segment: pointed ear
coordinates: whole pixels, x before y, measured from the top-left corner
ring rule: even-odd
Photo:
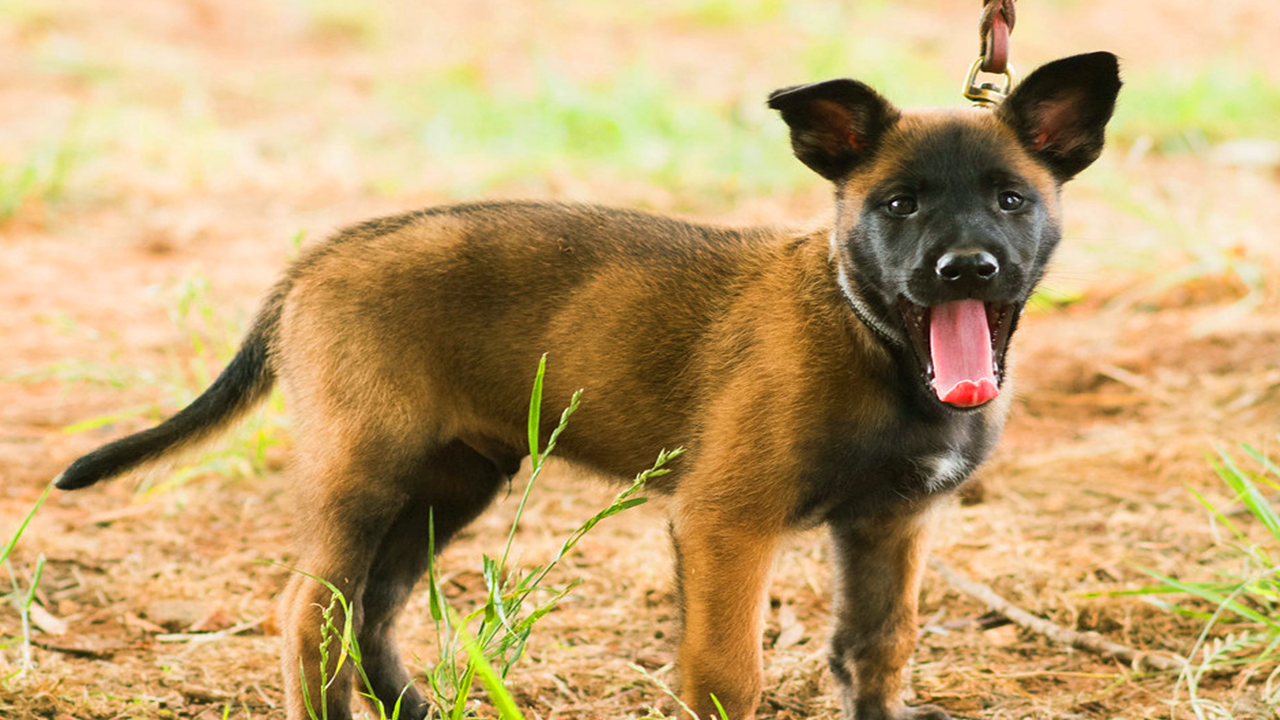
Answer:
[[[779,89],[769,95],[768,107],[779,111],[790,128],[793,151],[801,161],[828,180],[835,181],[845,176],[860,163],[872,155],[882,134],[899,116],[898,110],[865,84],[849,79],[839,79]]]
[[[1060,59],[1040,67],[1019,84],[996,110],[996,116],[1015,131],[1027,149],[1051,170],[1059,182],[1065,182],[1095,161],[1101,153],[1104,144],[1105,126],[1112,114],[1121,84],[1116,56],[1105,51]]]

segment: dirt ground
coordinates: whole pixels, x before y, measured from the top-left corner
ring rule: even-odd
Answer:
[[[737,222],[812,222],[827,213],[827,192],[816,177],[776,192],[694,196],[625,172],[582,177],[574,164],[478,182],[488,158],[430,161],[382,115],[383,80],[466,66],[484,80],[534,81],[529,54],[550,58],[567,76],[606,83],[638,64],[684,93],[761,98],[773,87],[810,80],[786,65],[806,39],[785,34],[827,5],[797,2],[790,10],[710,2],[619,9],[600,3],[403,3],[375,11],[322,2],[57,1],[0,10],[0,163],[12,166],[72,137],[78,158],[59,186],[21,200],[0,223],[0,539],[6,540],[51,478],[79,454],[169,411],[217,360],[188,335],[231,339],[294,251],[294,238],[318,239],[336,227],[377,214],[480,195],[588,199]],[[935,555],[1034,614],[1150,652],[1188,653],[1204,623],[1106,592],[1147,585],[1142,567],[1193,580],[1209,578],[1224,553],[1193,491],[1230,505],[1207,460],[1216,447],[1248,442],[1276,456],[1280,427],[1280,201],[1280,159],[1260,151],[1223,161],[1224,138],[1202,138],[1172,151],[1131,130],[1066,193],[1069,237],[1045,285],[1066,302],[1028,314],[1016,339],[1018,392],[1003,445],[980,474],[981,500],[946,508],[934,537]],[[140,493],[131,481],[51,497],[11,557],[9,572],[24,589],[39,554],[47,560],[37,592],[34,667],[22,676],[19,644],[0,646],[0,718],[283,718],[273,607],[291,557],[287,441],[268,449],[262,476],[212,471],[168,491]],[[670,682],[676,608],[662,503],[658,501],[608,520],[582,541],[556,579],[583,583],[538,627],[509,684],[530,718],[642,718],[665,694],[634,665]],[[915,699],[941,704],[962,719],[1190,717],[1173,674],[1144,673],[986,619],[984,608],[929,572],[922,597],[922,633],[912,672]],[[1014,56],[1028,65],[1075,52],[1109,47],[1124,57],[1129,80],[1241,58],[1279,83],[1280,10],[1267,2],[1196,2],[1022,2]],[[825,662],[830,569],[823,535],[797,534],[778,561],[768,617],[764,719],[836,718],[838,704]],[[973,8],[938,2],[869,5],[874,27],[849,27],[850,40],[919,50],[934,74],[915,81],[950,88],[972,52]],[[607,503],[614,489],[559,468],[535,492],[518,540],[522,563],[542,563],[577,525]],[[522,486],[516,487],[441,556],[450,600],[461,608],[484,597],[479,554],[499,552]],[[1243,718],[1274,717],[1256,703],[1260,678],[1228,675],[1208,680],[1204,691]],[[433,639],[425,592],[415,595],[401,625],[403,647],[424,656]],[[208,281],[189,321],[174,320],[181,294]],[[0,641],[21,636],[16,606],[0,606]],[[67,427],[131,408],[143,410],[77,433]],[[776,132],[768,163],[793,163]]]

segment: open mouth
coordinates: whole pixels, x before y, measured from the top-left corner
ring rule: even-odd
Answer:
[[[927,384],[941,402],[953,406],[967,408],[978,407],[994,399],[999,395],[1002,376],[1002,364],[1016,307],[1012,304],[994,303],[977,300],[960,300],[929,307],[916,305],[903,298],[899,304],[913,346],[924,367]]]

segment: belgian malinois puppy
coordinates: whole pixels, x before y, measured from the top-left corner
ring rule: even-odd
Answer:
[[[278,378],[296,417],[300,569],[335,584],[352,604],[357,635],[374,693],[390,708],[411,680],[393,640],[393,620],[428,563],[428,513],[433,510],[437,548],[483,511],[524,457],[529,383],[540,354],[548,353],[545,397],[566,399],[580,387],[588,398],[559,442],[561,455],[610,476],[628,477],[664,448],[688,448],[655,489],[671,494],[684,624],[678,655],[681,698],[705,719],[714,716],[713,693],[733,720],[753,718],[762,690],[762,610],[775,550],[786,532],[822,523],[830,530],[838,566],[830,665],[842,692],[845,719],[947,719],[939,707],[904,707],[899,694],[913,648],[925,518],[939,497],[955,489],[993,449],[1012,394],[1006,353],[1020,314],[1061,236],[1060,187],[1099,156],[1120,83],[1115,56],[1097,52],[1056,61],[1036,70],[995,109],[900,111],[867,86],[847,78],[777,90],[767,101],[787,122],[797,158],[835,185],[834,224],[819,232],[711,227],[637,212],[555,203],[485,203],[428,209],[355,225],[307,252],[270,293],[238,354],[205,393],[168,421],[84,455],[58,478],[57,487],[73,490],[128,471],[212,435],[260,401]],[[297,574],[284,594],[284,667],[289,718],[305,717],[304,693],[318,699],[320,608],[329,605],[329,589]],[[350,718],[351,663],[328,691],[328,718]],[[414,718],[426,713],[424,695],[410,686],[402,704]]]

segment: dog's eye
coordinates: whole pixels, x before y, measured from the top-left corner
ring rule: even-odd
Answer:
[[[1004,191],[999,194],[998,199],[998,203],[1001,210],[1008,212],[1014,211],[1022,207],[1025,202],[1025,198],[1016,192],[1010,191]]]
[[[918,207],[917,200],[913,197],[904,195],[895,197],[888,201],[886,208],[890,214],[897,216],[904,217],[913,214],[917,211]]]

